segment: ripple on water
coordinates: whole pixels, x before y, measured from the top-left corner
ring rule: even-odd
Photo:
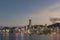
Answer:
[[[0,40],[60,40],[60,34],[52,35],[39,35],[33,34],[31,35],[18,33],[11,33],[7,34],[9,33],[5,34],[1,34],[0,32]]]

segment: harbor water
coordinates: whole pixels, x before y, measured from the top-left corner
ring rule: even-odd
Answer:
[[[49,34],[47,35],[48,34],[44,35],[31,34],[33,35],[26,34],[16,33],[2,33],[4,34],[0,33],[0,40],[60,40],[60,34],[52,35]]]

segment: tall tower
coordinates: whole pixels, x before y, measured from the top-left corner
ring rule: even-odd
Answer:
[[[31,28],[31,19],[29,19],[29,28]]]

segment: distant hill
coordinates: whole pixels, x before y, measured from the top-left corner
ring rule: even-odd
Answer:
[[[50,27],[54,27],[52,26],[56,27],[59,27],[60,29],[60,23],[56,23],[54,24],[46,26],[49,28]]]

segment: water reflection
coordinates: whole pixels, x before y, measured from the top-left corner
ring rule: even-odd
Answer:
[[[9,33],[9,40],[15,40],[15,33]]]
[[[0,33],[0,40],[60,40],[60,34],[52,35],[35,35],[37,34],[31,35],[19,33],[2,33],[4,34]]]
[[[3,33],[3,40],[9,40],[9,33]]]
[[[3,36],[2,35],[4,34],[0,33],[0,40],[3,40]]]

